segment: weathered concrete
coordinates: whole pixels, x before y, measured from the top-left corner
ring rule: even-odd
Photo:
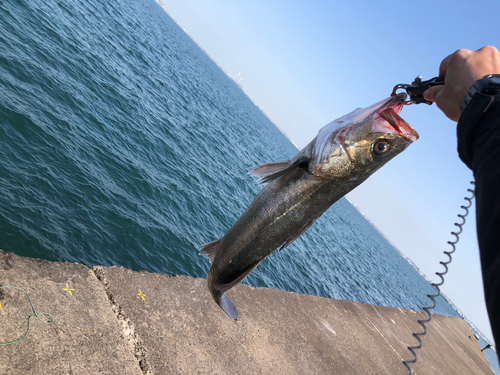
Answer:
[[[0,286],[16,286],[29,292],[36,311],[50,313],[54,318],[53,325],[45,325],[33,316],[31,320],[31,329],[28,336],[19,343],[0,347],[0,374],[142,374],[135,358],[131,347],[124,337],[122,328],[111,310],[108,298],[102,285],[91,270],[83,265],[66,263],[55,263],[37,259],[24,258],[0,251]],[[27,329],[28,318],[33,312],[25,294],[18,290],[2,288],[0,292],[0,343],[11,342],[23,336]],[[66,284],[73,290],[71,295],[65,290]]]
[[[240,284],[227,293],[240,312],[239,321],[230,320],[212,300],[206,288],[206,280],[131,271],[120,267],[86,267],[78,264],[56,263],[21,257],[0,251],[0,284],[21,287],[29,292],[37,311],[51,312],[56,322],[49,326],[33,318],[31,332],[24,341],[8,346],[0,346],[0,374],[399,374],[407,374],[401,360],[412,358],[406,347],[416,342],[410,333],[421,330],[416,320],[425,314],[413,311],[342,301],[264,288],[253,288]],[[458,318],[434,315],[423,342],[423,348],[418,351],[419,360],[412,368],[415,374],[494,374],[467,325]],[[0,288],[0,343],[17,339],[24,334],[31,311],[26,297],[22,292]],[[72,295],[67,291],[66,282],[72,290]]]

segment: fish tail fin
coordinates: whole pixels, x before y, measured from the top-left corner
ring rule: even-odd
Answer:
[[[238,312],[236,308],[229,298],[224,295],[224,292],[221,291],[218,286],[212,284],[210,276],[209,277],[208,284],[210,293],[211,293],[214,300],[230,318],[236,320],[238,317]]]
[[[202,255],[206,255],[210,261],[212,263],[215,257],[216,251],[219,245],[221,239],[220,238],[217,240],[213,241],[201,246],[199,254]]]
[[[229,298],[222,294],[220,300],[218,303],[219,305],[223,310],[231,319],[236,320],[237,320],[238,316],[238,312],[236,308]]]

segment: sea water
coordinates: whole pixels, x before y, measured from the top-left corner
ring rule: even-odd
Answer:
[[[246,172],[259,164],[291,159],[298,151],[280,131],[153,0],[101,2],[58,0],[37,1],[11,0],[0,3],[0,248],[24,256],[105,266],[118,265],[135,270],[206,277],[210,266],[208,260],[198,254],[199,246],[223,236],[261,190]],[[346,199],[340,199],[303,235],[285,250],[273,253],[243,281],[248,284],[359,302],[419,310],[430,303],[425,294],[435,292],[428,283]],[[442,297],[433,312],[454,316],[459,315]]]

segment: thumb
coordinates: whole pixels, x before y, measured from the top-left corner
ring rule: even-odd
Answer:
[[[433,102],[435,102],[438,95],[444,90],[444,86],[440,85],[439,86],[435,86],[431,87],[425,91],[423,95],[424,99]]]

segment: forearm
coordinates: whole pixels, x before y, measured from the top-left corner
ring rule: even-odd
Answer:
[[[476,206],[476,220],[482,270],[486,302],[496,345],[500,344],[500,94],[497,94],[492,103],[488,95],[483,95],[479,98],[480,105],[473,108],[467,108],[461,116],[457,128],[458,146],[459,156],[468,167],[472,169],[475,178]],[[489,106],[485,113],[477,109]]]

